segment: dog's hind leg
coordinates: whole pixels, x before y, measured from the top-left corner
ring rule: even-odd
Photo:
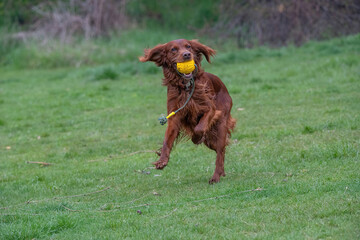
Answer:
[[[225,147],[222,149],[220,149],[216,150],[217,155],[216,160],[216,164],[215,171],[212,178],[209,180],[209,184],[211,184],[216,183],[220,181],[220,177],[222,176],[226,176],[224,168],[225,154]]]
[[[213,127],[218,131],[214,132],[210,131],[208,136],[206,136],[205,143],[206,146],[215,151],[216,151],[217,156],[216,157],[215,170],[213,176],[209,181],[210,184],[216,183],[220,181],[220,177],[226,175],[224,170],[225,154],[227,142],[227,137],[226,124],[224,123],[220,123],[217,125]]]

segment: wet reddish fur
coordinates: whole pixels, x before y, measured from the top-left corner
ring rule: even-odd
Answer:
[[[207,61],[210,62],[210,57],[216,54],[214,50],[200,43],[196,40],[192,40],[178,39],[165,44],[158,45],[151,49],[144,49],[144,55],[138,59],[143,62],[150,61],[156,62],[157,66],[162,67],[164,76],[163,83],[167,88],[167,110],[168,114],[176,110],[182,106],[189,96],[190,90],[185,87],[187,80],[178,75],[176,71],[176,63],[188,60],[183,58],[185,53],[189,54],[198,66],[198,72],[194,78],[195,82],[195,89],[193,95],[185,108],[181,110],[175,115],[169,118],[160,158],[157,162],[153,163],[157,169],[163,169],[168,163],[172,147],[174,142],[179,136],[180,132],[183,132],[190,137],[195,144],[203,143],[208,147],[217,152],[215,172],[209,183],[214,183],[219,181],[221,176],[225,176],[224,166],[225,154],[225,149],[231,133],[235,126],[236,122],[231,116],[232,100],[223,82],[217,76],[203,71],[201,67],[202,56],[204,55]]]

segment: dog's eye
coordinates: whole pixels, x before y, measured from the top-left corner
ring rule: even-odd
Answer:
[[[175,47],[171,49],[172,52],[176,52],[177,51],[177,47],[176,49]]]
[[[190,45],[186,45],[186,48],[189,49],[192,47]]]

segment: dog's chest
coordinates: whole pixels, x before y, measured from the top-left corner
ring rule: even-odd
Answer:
[[[208,90],[205,88],[201,89],[196,90],[198,91],[194,91],[193,95],[189,100],[187,104],[182,111],[182,119],[190,125],[196,125],[199,121],[200,118],[206,113],[211,111],[215,111],[215,105],[214,103],[216,96],[213,92]],[[181,102],[182,103],[186,101],[186,97],[190,95],[184,93],[185,97],[182,97]]]

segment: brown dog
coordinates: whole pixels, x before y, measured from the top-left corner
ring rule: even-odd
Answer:
[[[168,163],[173,143],[182,131],[191,138],[193,143],[198,144],[203,143],[208,147],[217,152],[215,172],[209,182],[209,184],[219,182],[221,176],[225,176],[224,166],[225,154],[225,149],[229,141],[230,133],[234,129],[236,122],[231,116],[232,100],[224,84],[217,76],[203,71],[201,67],[202,54],[210,63],[210,57],[216,54],[214,50],[200,43],[196,40],[192,40],[178,39],[165,44],[158,45],[151,49],[144,49],[144,56],[138,58],[142,62],[151,61],[155,62],[157,66],[162,67],[164,76],[163,85],[167,86],[167,110],[168,114],[175,111],[183,106],[188,99],[189,100],[185,107],[169,118],[162,149],[160,159],[153,163],[157,169],[163,169]],[[192,60],[196,61],[197,69],[191,73],[187,74],[180,74],[177,70],[177,63]],[[193,95],[190,97],[193,88]]]

